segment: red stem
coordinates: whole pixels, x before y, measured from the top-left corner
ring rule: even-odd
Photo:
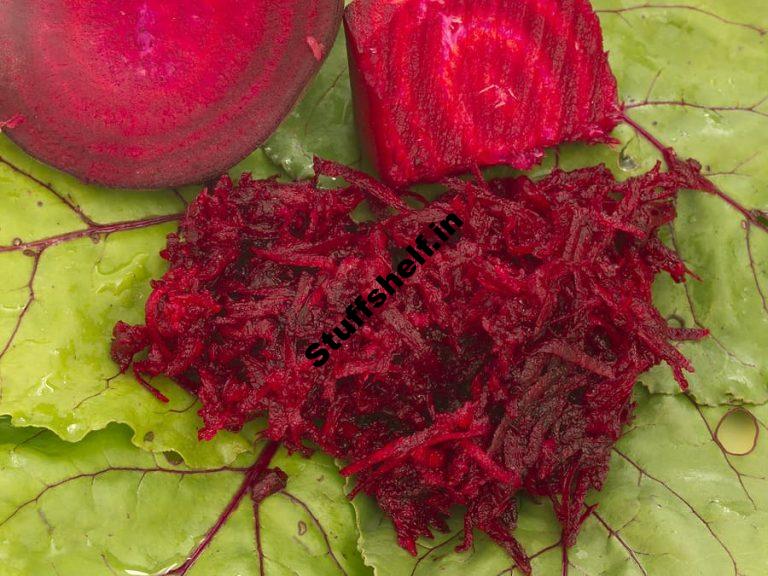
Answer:
[[[722,191],[719,187],[706,177],[700,174],[698,176],[698,182],[701,186],[701,190],[717,197],[724,201],[730,206],[742,214],[746,221],[756,226],[764,232],[768,233],[768,224],[758,217],[756,211],[748,209],[737,201]],[[622,119],[661,153],[667,166],[671,168],[674,164],[679,162],[673,148],[665,145],[657,138],[642,126],[634,121],[625,113]]]
[[[208,531],[203,539],[187,558],[183,564],[165,573],[165,576],[184,576],[197,560],[237,508],[242,500],[259,477],[268,467],[279,447],[279,443],[269,440],[262,450],[257,460],[247,471],[244,479],[240,486],[214,524]]]

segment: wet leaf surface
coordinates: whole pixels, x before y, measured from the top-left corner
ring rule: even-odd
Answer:
[[[245,455],[229,466],[210,468],[174,464],[131,445],[129,429],[114,424],[74,444],[66,443],[47,430],[11,427],[6,419],[0,422],[0,556],[3,575],[109,576],[115,574],[163,574],[179,565],[206,535],[241,483],[253,458]],[[321,454],[309,459],[278,452],[271,464],[285,470],[290,478],[286,487],[261,503],[257,510],[261,535],[257,546],[254,509],[249,498],[245,498],[186,574],[190,576],[216,574],[244,574],[291,575],[295,573],[332,576],[367,573],[356,550],[355,533],[347,528],[355,522],[350,504],[344,500],[343,484],[332,461]]]

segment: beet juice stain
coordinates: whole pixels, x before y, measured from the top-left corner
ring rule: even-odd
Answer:
[[[404,249],[413,259],[402,259],[396,267],[386,277],[379,275],[376,279],[378,287],[371,290],[365,299],[362,295],[355,296],[354,301],[346,307],[346,318],[341,321],[340,326],[334,327],[331,332],[325,332],[321,339],[322,344],[317,342],[310,345],[305,352],[306,359],[315,360],[314,367],[323,367],[331,357],[331,351],[339,350],[346,341],[350,339],[366,321],[374,316],[374,310],[383,308],[389,298],[395,296],[398,289],[404,286],[405,281],[417,273],[419,266],[427,263],[426,259],[435,255],[463,225],[463,221],[455,214],[450,214],[440,222],[430,224],[429,228],[434,237],[431,243],[423,234],[419,234],[414,241],[415,247],[410,245]],[[334,338],[338,338],[338,343]]]

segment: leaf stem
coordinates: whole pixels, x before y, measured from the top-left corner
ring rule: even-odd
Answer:
[[[248,493],[260,476],[268,467],[280,444],[269,440],[262,450],[257,460],[246,472],[243,481],[223,511],[198,545],[181,565],[165,573],[164,576],[184,576],[199,558],[214,538],[238,507],[242,500]]]
[[[713,195],[724,201],[743,216],[747,222],[755,226],[764,232],[768,234],[768,222],[759,210],[750,210],[724,192],[708,178],[697,172],[696,182],[700,190]],[[624,113],[623,120],[662,154],[665,162],[669,169],[682,165],[673,148],[664,144],[646,129]]]

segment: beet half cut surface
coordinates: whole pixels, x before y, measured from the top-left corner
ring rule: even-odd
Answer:
[[[602,487],[613,447],[632,413],[632,389],[640,373],[666,361],[683,387],[690,364],[675,348],[672,341],[703,338],[707,331],[670,327],[653,305],[651,287],[659,272],[683,282],[688,270],[678,256],[659,240],[658,229],[674,220],[676,190],[696,186],[698,165],[678,162],[670,173],[656,170],[620,184],[605,167],[553,173],[537,183],[525,178],[467,182],[448,180],[449,193],[419,211],[405,210],[376,222],[354,223],[347,215],[366,195],[375,203],[395,195],[368,177],[333,164],[318,162],[318,173],[345,178],[351,185],[343,190],[323,190],[314,182],[255,181],[245,175],[236,186],[228,178],[203,193],[189,207],[178,234],[171,235],[163,255],[171,264],[166,276],[155,282],[146,306],[146,325],[117,324],[111,353],[124,372],[132,367],[140,379],[165,374],[202,400],[203,439],[222,429],[237,430],[256,415],[268,415],[267,437],[305,453],[309,442],[349,464],[342,473],[356,476],[356,488],[373,496],[394,521],[400,544],[415,554],[417,539],[447,527],[445,521],[456,503],[466,507],[463,550],[472,545],[473,527],[486,532],[512,555],[523,571],[530,570],[527,557],[513,536],[519,491],[550,499],[563,528],[563,546],[571,546],[589,510],[584,502],[588,490]],[[382,305],[377,275],[385,276],[415,248],[419,233],[428,239],[434,255],[422,251],[423,264]],[[341,347],[319,368],[304,354],[326,331]],[[440,245],[429,224],[444,221],[450,214],[462,220],[461,230]],[[349,315],[348,304],[367,295],[370,318],[358,307],[357,322]]]
[[[91,182],[113,187],[155,188],[201,182],[216,177],[249,154],[269,136],[296,101],[334,42],[343,10],[343,0],[125,0],[117,3],[101,0],[7,0],[0,11],[0,118],[22,115],[24,122],[5,132],[26,151],[49,164]]]
[[[541,159],[544,148],[572,141],[605,142],[620,118],[616,83],[604,52],[599,20],[586,0],[358,0],[346,8],[345,23],[357,122],[366,151],[384,180],[397,186],[440,179],[447,175],[466,172],[475,165],[486,166],[504,164],[526,170]]]

